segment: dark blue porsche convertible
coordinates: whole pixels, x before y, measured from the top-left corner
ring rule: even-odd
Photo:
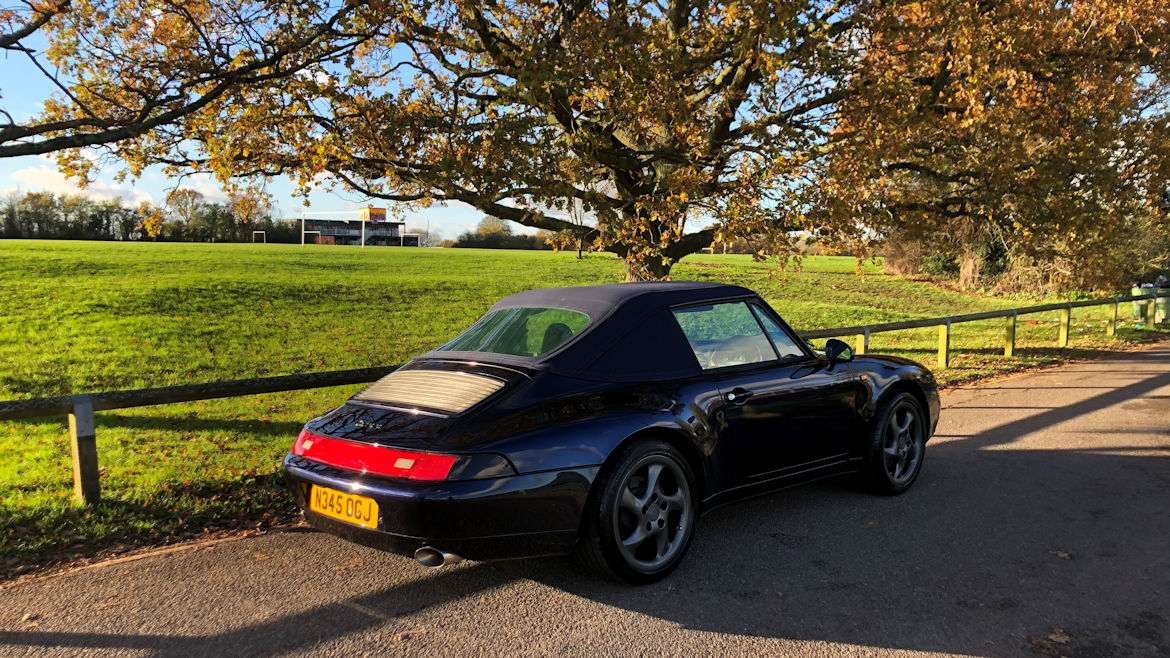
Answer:
[[[417,357],[326,414],[308,422],[283,463],[296,499],[312,525],[349,539],[415,557],[424,566],[438,566],[467,558],[480,560],[575,552],[593,568],[633,583],[650,583],[668,574],[685,555],[699,515],[719,505],[782,487],[838,474],[855,473],[874,492],[897,495],[912,486],[922,469],[925,445],[938,420],[939,400],[933,376],[923,366],[897,357],[854,356],[845,342],[830,340],[823,352],[811,350],[758,295],[742,287],[709,283],[657,282],[532,290],[499,300],[478,322],[446,344]]]

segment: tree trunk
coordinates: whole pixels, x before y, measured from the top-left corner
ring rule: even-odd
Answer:
[[[969,247],[964,249],[960,259],[959,286],[963,289],[972,289],[978,287],[983,263],[983,259],[975,249]]]
[[[631,266],[627,260],[623,266],[624,282],[629,282],[662,280],[670,274],[671,268],[671,264],[664,262],[663,258],[659,256],[648,256],[642,260],[644,268],[641,272]]]

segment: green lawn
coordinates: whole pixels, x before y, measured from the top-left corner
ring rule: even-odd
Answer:
[[[399,363],[452,337],[503,295],[528,288],[616,282],[621,264],[613,256],[594,254],[579,262],[573,253],[272,245],[103,243],[50,241],[0,241],[0,379],[0,400]],[[104,502],[92,511],[71,504],[71,474],[64,418],[0,424],[0,535],[0,567],[12,568],[53,557],[189,536],[219,527],[238,527],[287,517],[291,510],[276,469],[301,422],[338,404],[355,386],[105,412],[96,418]],[[673,270],[673,279],[716,280],[757,289],[798,330],[958,314],[1039,302],[983,298],[885,275],[869,264],[858,277],[852,258],[808,258],[800,272],[778,272],[745,256],[691,256]],[[1151,332],[1124,325],[1117,340],[1104,337],[1105,308],[1075,311],[1072,350],[1054,350],[1056,313],[1021,318],[1016,360],[1002,357],[1002,320],[954,326],[952,368],[938,373],[943,383],[954,383],[1150,338]],[[903,354],[933,367],[936,328],[874,335],[870,351]]]

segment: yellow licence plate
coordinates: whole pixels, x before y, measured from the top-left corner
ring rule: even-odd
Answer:
[[[378,506],[376,501],[367,497],[346,493],[328,488],[317,486],[313,486],[310,491],[310,510],[329,517],[368,528],[376,528],[378,523]]]

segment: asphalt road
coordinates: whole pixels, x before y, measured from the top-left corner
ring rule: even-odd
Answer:
[[[975,655],[1170,656],[1170,345],[946,393],[941,424],[927,451],[924,473],[913,491],[896,498],[872,497],[835,481],[794,489],[714,512],[701,520],[692,550],[681,568],[661,584],[636,589],[597,580],[565,559],[472,563],[436,570],[310,531],[283,532],[91,568],[0,590],[0,655],[243,655],[270,654],[357,655],[639,654],[700,655],[904,655],[918,652]]]

